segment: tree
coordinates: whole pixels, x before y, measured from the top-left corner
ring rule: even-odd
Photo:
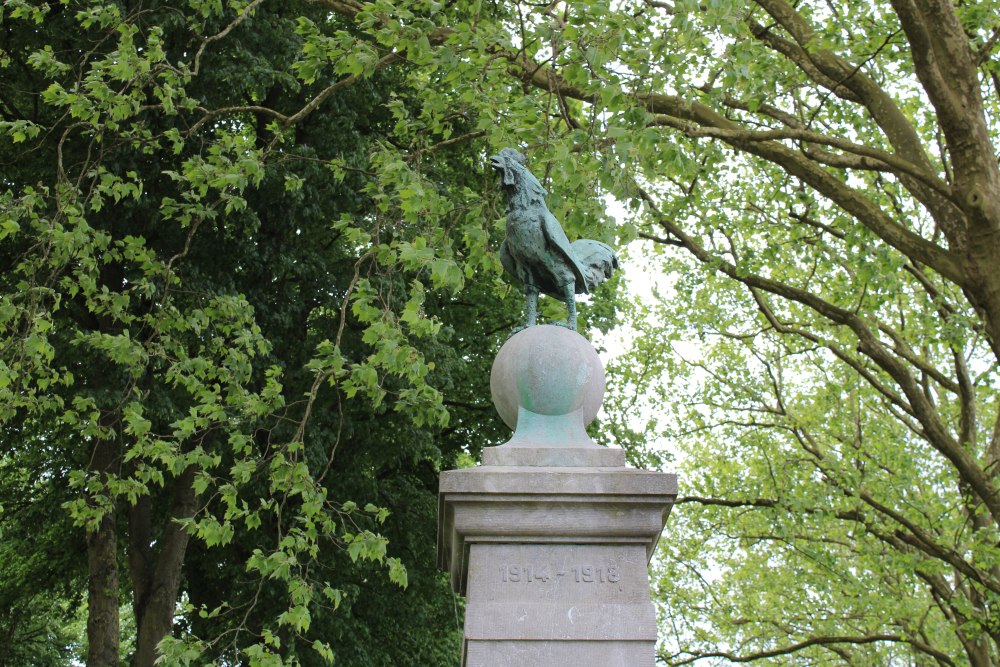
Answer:
[[[894,2],[890,4],[753,2],[518,3],[507,17],[451,22],[438,6],[327,0],[330,8],[368,28],[422,30],[437,60],[452,59],[487,92],[479,108],[518,134],[555,182],[613,195],[632,209],[635,221],[618,231],[623,239],[636,232],[673,280],[662,307],[636,315],[643,334],[624,383],[667,373],[653,407],[672,411],[667,433],[684,443],[687,497],[681,499],[672,530],[686,530],[664,563],[665,625],[675,636],[660,654],[664,664],[768,661],[781,664],[997,664],[1000,632],[996,617],[1000,504],[995,481],[1000,444],[995,369],[1000,351],[1000,173],[997,168],[998,42],[996,3]],[[704,343],[699,352],[674,343],[693,339]],[[569,226],[594,224],[578,215]]]
[[[494,279],[500,267],[486,246],[493,202],[483,196],[469,119],[411,93],[421,75],[400,57],[376,58],[375,40],[308,2],[268,7],[259,1],[226,3],[6,2],[0,101],[4,169],[0,229],[4,273],[0,280],[0,416],[3,432],[0,533],[18,556],[3,564],[4,629],[19,638],[16,614],[35,599],[39,625],[67,629],[85,587],[87,665],[185,663],[201,658],[241,664],[322,664],[336,655],[373,665],[450,663],[459,638],[452,595],[433,562],[436,473],[499,438],[499,422],[485,410],[485,362],[516,318]],[[407,566],[420,577],[403,596]],[[60,555],[31,559],[33,548]],[[400,633],[411,641],[384,641]]]
[[[558,5],[327,0],[277,14],[296,23],[291,67],[252,68],[254,52],[227,50],[253,22],[271,20],[260,1],[221,7],[211,3],[128,11],[99,4],[78,13],[9,2],[8,16],[19,21],[7,71],[33,81],[5,88],[7,136],[46,150],[10,152],[28,178],[12,174],[2,229],[15,270],[5,277],[3,402],[16,429],[14,460],[36,460],[61,429],[88,440],[88,456],[64,447],[60,460],[81,494],[70,507],[90,529],[93,635],[107,637],[115,607],[115,514],[151,501],[163,530],[156,547],[186,546],[190,531],[211,548],[267,516],[270,546],[247,559],[254,576],[289,575],[280,620],[246,627],[251,641],[232,650],[288,654],[288,633],[306,636],[319,584],[301,567],[318,540],[379,560],[385,543],[355,506],[333,503],[306,460],[303,423],[311,424],[322,384],[333,379],[335,394],[381,411],[393,399],[422,427],[444,420],[438,389],[456,380],[429,367],[434,352],[460,365],[465,358],[437,348],[428,303],[451,309],[468,282],[492,294],[499,269],[490,248],[491,223],[499,220],[470,152],[446,159],[457,146],[522,146],[553,193],[548,203],[571,235],[625,242],[637,236],[672,279],[662,308],[634,314],[645,335],[621,374],[623,391],[655,387],[650,404],[673,415],[665,433],[684,442],[687,488],[672,529],[690,526],[663,559],[664,623],[673,635],[660,654],[663,664],[764,661],[827,664],[995,664],[998,660],[998,534],[996,366],[1000,352],[1000,179],[996,159],[998,11],[994,3],[752,3],[584,2]],[[286,154],[327,165],[338,183],[363,195],[336,215],[344,274],[306,319],[313,387],[302,404],[282,370],[262,370],[277,357],[256,316],[282,302],[272,296],[254,304],[240,290],[212,290],[202,273],[219,242],[256,233],[248,201],[258,186],[297,188],[314,180],[272,168]],[[348,90],[384,95],[365,106],[391,116],[342,153],[312,155],[304,122]],[[598,192],[612,195],[632,211],[629,223],[613,230]],[[647,427],[618,420],[608,430],[630,440]],[[231,78],[214,78],[201,65],[214,56]],[[63,43],[80,24],[88,29],[88,45]],[[170,383],[146,394],[150,368]],[[159,221],[148,237],[133,234],[145,218]],[[33,185],[53,161],[58,178]],[[274,516],[287,497],[297,516]],[[230,264],[239,273],[259,256]],[[131,466],[119,476],[116,452]],[[321,343],[323,327],[342,333]],[[702,341],[700,352],[676,343]]]

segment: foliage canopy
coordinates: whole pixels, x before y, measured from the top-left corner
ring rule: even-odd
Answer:
[[[359,625],[333,618],[380,614],[367,562],[386,563],[391,579],[405,578],[395,543],[424,565],[429,627],[442,620],[442,581],[430,584],[428,543],[391,522],[406,507],[430,531],[435,471],[499,437],[480,382],[517,299],[497,283],[495,188],[482,177],[482,157],[506,145],[522,146],[553,193],[548,202],[571,236],[635,242],[632,259],[668,276],[655,305],[624,304],[641,336],[616,366],[616,396],[606,428],[639,463],[658,463],[640,442],[660,434],[677,449],[685,486],[659,563],[664,634],[661,663],[996,665],[1000,660],[1000,519],[997,372],[1000,344],[1000,173],[997,168],[1000,12],[995,1],[896,0],[890,3],[588,1],[563,4],[329,0],[285,3],[192,1],[186,4],[6,1],[3,6],[3,194],[0,400],[4,430],[1,531],[25,535],[9,508],[21,501],[87,528],[88,571],[72,564],[59,582],[89,580],[90,661],[100,665],[118,660],[118,560],[130,579],[138,664],[151,664],[158,641],[174,661],[241,654],[255,664],[310,661],[336,649],[363,665],[392,659],[367,653]],[[40,537],[61,553],[81,553],[80,532],[57,530]],[[600,195],[612,195],[629,211],[625,225],[612,226]],[[229,581],[263,581],[258,594],[230,596]],[[331,647],[311,643],[318,623],[331,623]],[[606,324],[610,306],[590,310],[591,323]],[[641,403],[658,421],[630,422]],[[429,640],[426,656],[444,656],[448,649]],[[11,571],[51,566],[24,558]],[[174,625],[173,604],[192,605]]]

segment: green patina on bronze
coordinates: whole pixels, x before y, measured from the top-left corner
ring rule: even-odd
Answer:
[[[483,465],[523,465],[580,466],[624,465],[624,452],[599,446],[587,433],[586,428],[596,417],[600,409],[605,389],[605,373],[598,353],[583,336],[564,327],[542,325],[526,328],[508,339],[495,358],[490,374],[491,396],[501,419],[514,430],[512,437],[501,446],[484,450]]]
[[[607,280],[620,265],[612,247],[599,241],[583,239],[570,243],[559,222],[547,208],[544,198],[547,193],[535,176],[525,167],[526,157],[514,148],[505,148],[491,158],[491,164],[500,174],[502,187],[507,199],[506,238],[500,249],[501,262],[507,273],[524,286],[527,303],[524,328],[537,324],[537,303],[539,293],[544,293],[566,302],[568,313],[564,326],[576,331],[576,294],[589,293],[592,288]]]

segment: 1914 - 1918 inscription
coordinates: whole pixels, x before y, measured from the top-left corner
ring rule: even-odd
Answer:
[[[577,565],[563,569],[551,568],[545,565],[538,566],[532,565],[518,565],[504,564],[499,567],[501,583],[522,583],[547,582],[554,578],[566,578],[577,583],[597,584],[604,583],[617,583],[622,579],[619,567],[615,564],[605,566],[585,565]]]

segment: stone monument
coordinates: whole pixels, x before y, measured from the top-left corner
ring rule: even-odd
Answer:
[[[584,431],[600,409],[605,383],[604,370],[595,350],[584,338],[566,326],[529,326],[508,339],[493,364],[491,386],[494,403],[502,419],[515,431],[509,443],[485,449],[482,466],[444,472],[440,478],[438,564],[449,573],[453,589],[467,598],[462,667],[654,667],[657,632],[654,609],[650,600],[647,565],[677,493],[675,475],[627,468],[623,450],[598,446]]]

